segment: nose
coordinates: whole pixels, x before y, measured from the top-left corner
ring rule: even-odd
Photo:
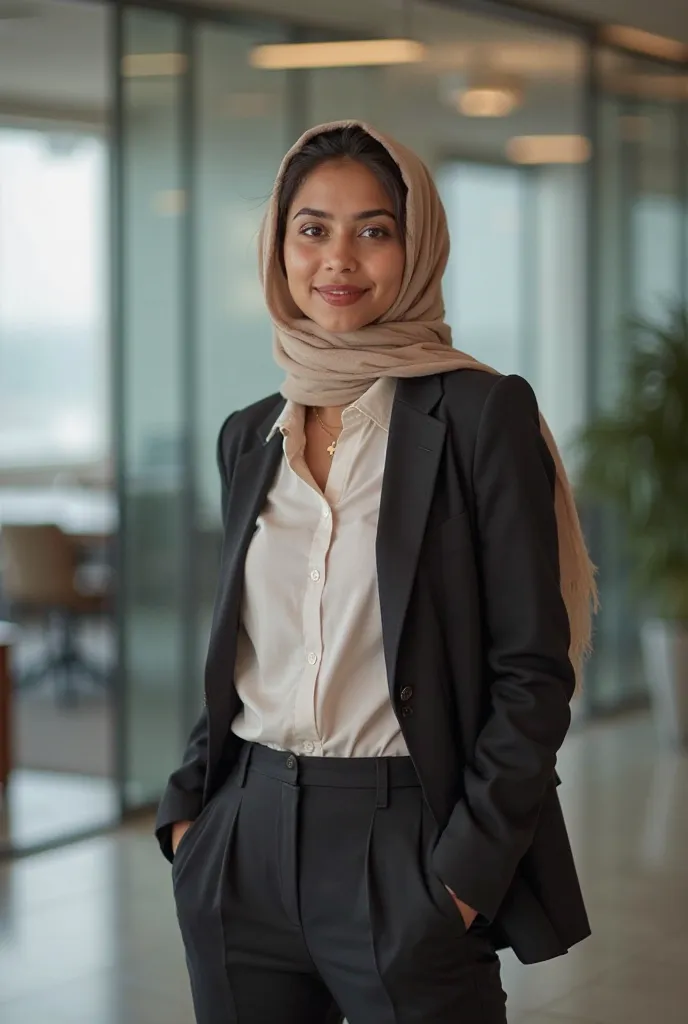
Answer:
[[[333,273],[349,273],[356,270],[357,264],[353,248],[348,238],[344,237],[336,237],[331,240],[325,255],[325,268]]]

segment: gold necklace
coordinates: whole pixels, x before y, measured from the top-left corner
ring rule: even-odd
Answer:
[[[316,408],[314,406],[313,409],[314,413],[319,424],[325,433],[331,438],[331,442],[327,449],[327,451],[331,458],[334,456],[338,441],[338,437],[332,433],[322,420]]]

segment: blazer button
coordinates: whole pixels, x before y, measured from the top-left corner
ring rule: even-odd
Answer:
[[[407,717],[413,714],[413,708],[407,704],[402,707],[401,712],[403,717]]]
[[[402,701],[406,701],[410,700],[413,695],[413,688],[410,686],[405,686],[401,691],[400,696]]]

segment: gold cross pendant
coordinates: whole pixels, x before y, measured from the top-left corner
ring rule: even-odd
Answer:
[[[336,440],[335,440],[328,446],[327,451],[331,458],[332,457],[334,456],[337,444]]]

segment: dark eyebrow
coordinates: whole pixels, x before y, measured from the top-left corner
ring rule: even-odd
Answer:
[[[396,221],[394,214],[386,209],[382,208],[378,209],[363,211],[355,215],[354,220],[364,220],[379,216],[386,216]],[[333,220],[333,215],[327,212],[306,207],[301,209],[295,214],[293,219],[303,216],[308,216],[320,219]]]
[[[395,214],[383,208],[360,212],[355,219],[360,220],[370,219],[379,216],[385,216],[391,218],[392,220],[396,220]]]

